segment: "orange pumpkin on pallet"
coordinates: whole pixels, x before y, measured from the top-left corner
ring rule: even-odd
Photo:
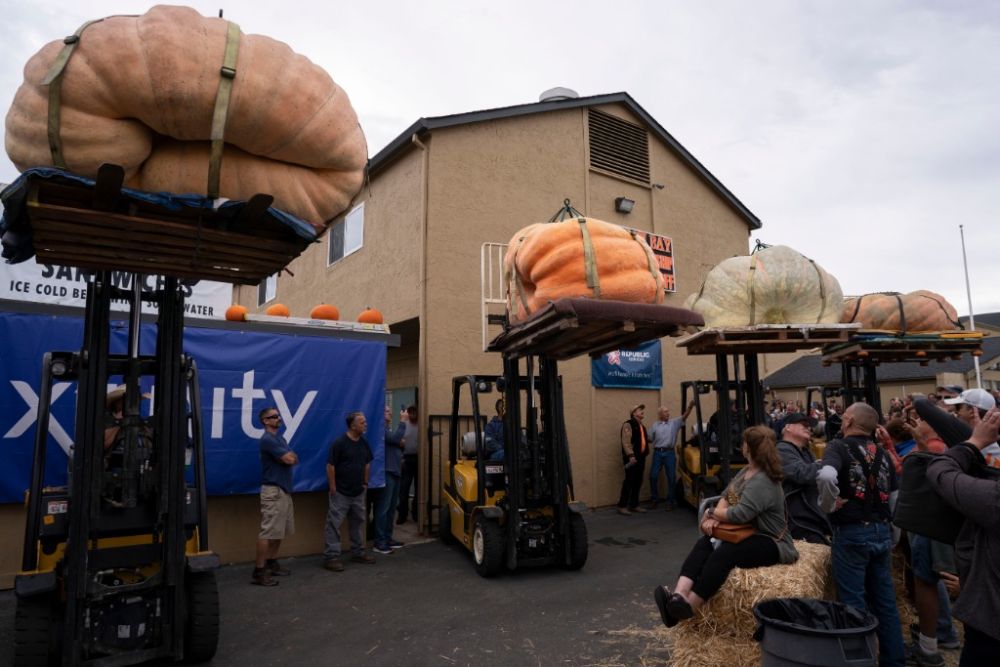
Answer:
[[[270,316],[285,317],[290,317],[290,312],[288,307],[280,303],[274,303],[265,310],[265,314]]]
[[[340,314],[339,309],[332,305],[324,304],[320,304],[315,306],[310,313],[310,318],[322,320],[339,320]]]
[[[384,319],[382,313],[378,310],[368,306],[365,310],[360,313],[357,319],[358,323],[379,324],[384,324]]]
[[[244,321],[249,310],[244,306],[237,304],[233,304],[225,311],[225,319],[229,321]]]
[[[507,296],[507,311],[512,321],[525,319],[550,301],[566,297],[588,297],[646,303],[662,303],[664,299],[664,282],[653,252],[643,237],[620,226],[592,218],[579,216],[560,221],[530,225],[516,232],[510,241],[504,261],[504,280]]]
[[[324,70],[279,41],[261,35],[243,34],[236,25],[220,18],[204,17],[192,8],[158,5],[141,16],[113,16],[87,25],[73,41],[61,38],[46,45],[24,66],[24,81],[15,96],[6,120],[6,150],[18,169],[55,165],[92,178],[104,162],[123,166],[128,186],[153,191],[206,193],[215,114],[225,118],[219,196],[244,200],[260,192],[274,195],[274,206],[306,220],[321,232],[328,221],[346,209],[362,185],[367,155],[365,140],[348,97]],[[233,73],[231,95],[223,95],[221,115],[216,109],[221,68]],[[229,53],[234,65],[222,68]],[[61,72],[49,85],[50,71]]]
[[[841,319],[842,323],[860,322],[864,328],[912,332],[929,331],[945,331],[961,329],[956,309],[941,295],[925,290],[919,290],[904,294],[891,292],[867,294],[859,297],[852,297],[845,299]]]

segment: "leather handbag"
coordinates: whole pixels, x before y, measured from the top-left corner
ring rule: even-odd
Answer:
[[[712,531],[712,537],[728,543],[739,543],[757,533],[753,524],[737,524],[724,522],[720,522]]]

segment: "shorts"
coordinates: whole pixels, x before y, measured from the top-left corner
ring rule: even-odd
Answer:
[[[260,492],[261,524],[259,539],[281,539],[294,534],[294,515],[292,497],[279,487],[272,485],[263,485]]]
[[[937,542],[925,536],[909,533],[909,537],[911,557],[911,567],[915,578],[928,583],[935,583],[939,580],[941,571],[955,572],[955,566],[953,556],[954,552],[951,546]]]

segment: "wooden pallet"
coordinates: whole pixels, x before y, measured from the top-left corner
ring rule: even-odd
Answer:
[[[254,284],[279,271],[305,250],[311,241],[301,237],[266,212],[273,199],[268,195],[257,195],[249,201],[234,219],[215,210],[184,207],[175,210],[125,197],[120,193],[121,175],[103,168],[94,187],[66,180],[35,178],[30,183],[26,209],[38,262],[95,270],[107,269],[168,276],[184,279],[203,279],[242,284]]]
[[[563,360],[586,354],[595,357],[609,351],[628,347],[666,336],[676,335],[686,327],[704,324],[701,316],[689,310],[666,306],[581,298],[564,298],[548,304],[525,321],[516,324],[489,343],[488,350],[511,356],[544,355],[557,360]]]
[[[774,324],[739,327],[705,329],[682,339],[676,345],[686,349],[689,355],[715,354],[764,353],[789,352],[820,347],[833,343],[845,342],[861,328],[859,323],[845,324]]]
[[[848,342],[828,346],[823,350],[822,362],[824,366],[846,362],[862,362],[876,364],[902,362],[918,362],[925,367],[932,361],[942,362],[960,359],[963,354],[982,355],[982,332],[923,332],[911,334],[864,330],[859,332]]]

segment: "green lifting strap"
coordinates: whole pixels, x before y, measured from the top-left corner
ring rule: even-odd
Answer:
[[[87,21],[72,35],[64,39],[64,45],[50,67],[49,71],[43,79],[41,85],[48,86],[48,105],[47,130],[50,152],[53,165],[62,169],[67,168],[63,154],[60,134],[61,122],[61,87],[62,77],[69,59],[79,42],[83,31],[92,24],[100,22],[105,18]]]
[[[596,261],[595,251],[587,225],[587,219],[580,216],[577,220],[581,232],[584,249],[584,260],[586,280],[586,284],[593,292],[594,298],[600,298],[600,287]]]
[[[236,65],[239,51],[240,37],[240,29],[237,23],[228,22],[228,28],[223,62],[220,72],[220,80],[214,108],[210,139],[211,145],[207,187],[207,196],[212,199],[219,197],[219,191],[223,153],[225,128],[233,83],[236,73]]]
[[[526,291],[521,278],[517,265],[517,256],[525,237],[520,237],[517,242],[517,247],[514,251],[513,258],[511,264],[511,271],[513,274],[517,296],[526,314],[530,314],[530,309],[529,304],[526,298]]]

